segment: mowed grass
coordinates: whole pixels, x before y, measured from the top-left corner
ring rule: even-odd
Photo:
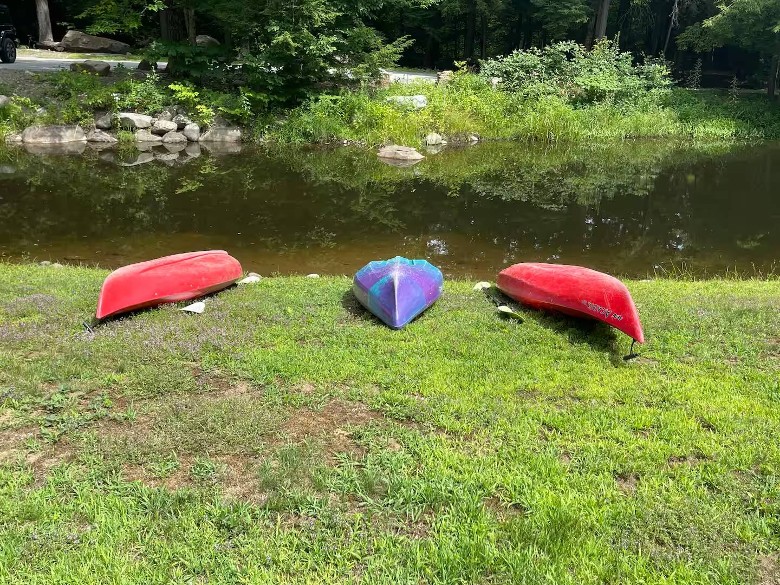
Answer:
[[[616,583],[778,583],[780,538],[780,281],[629,282],[649,338],[638,359],[626,362],[629,340],[604,326],[520,309],[525,322],[502,318],[470,282],[447,282],[442,300],[403,331],[391,331],[366,314],[351,298],[349,278],[271,278],[209,297],[204,315],[186,314],[169,305],[84,332],[80,323],[91,315],[105,271],[0,264],[0,583]]]

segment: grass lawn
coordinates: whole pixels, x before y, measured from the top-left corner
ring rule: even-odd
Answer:
[[[624,363],[630,340],[604,326],[523,310],[525,322],[502,319],[469,282],[447,282],[442,300],[400,333],[385,328],[355,305],[347,278],[271,278],[209,298],[204,315],[185,314],[172,305],[84,332],[79,324],[91,315],[105,271],[0,264],[0,583],[549,583],[771,584],[780,582],[780,294],[780,281],[630,282],[649,338],[640,358]]]

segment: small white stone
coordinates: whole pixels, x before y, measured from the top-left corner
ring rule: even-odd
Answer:
[[[320,278],[320,275],[315,273],[311,273],[313,274],[309,274],[305,277],[310,278]]]
[[[258,282],[260,282],[261,278],[260,276],[254,273],[250,273],[248,276],[238,281],[237,284],[250,284]]]
[[[490,288],[491,284],[489,282],[481,281],[483,282],[478,282],[473,288],[473,290],[478,291],[479,291]]]
[[[180,309],[182,311],[194,313],[198,314],[202,314],[205,310],[205,303],[202,301],[200,301],[187,306]]]

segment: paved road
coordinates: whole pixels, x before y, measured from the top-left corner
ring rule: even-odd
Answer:
[[[72,63],[81,61],[85,59],[49,59],[31,56],[19,55],[15,63],[11,64],[0,64],[0,73],[5,70],[38,72],[55,71],[62,69],[68,69]],[[384,71],[389,74],[392,81],[403,83],[420,80],[432,82],[436,80],[436,74],[397,70]],[[120,64],[125,67],[131,69],[137,68],[138,61],[116,60],[96,56],[92,58],[108,62],[113,69]],[[159,67],[165,64],[159,62]]]
[[[70,65],[75,62],[81,62],[85,59],[49,59],[19,55],[15,63],[11,64],[0,63],[0,73],[6,70],[39,72],[54,71],[62,69],[69,69]],[[135,69],[138,63],[137,61],[102,59],[99,59],[105,61],[115,68],[119,63],[128,68]]]

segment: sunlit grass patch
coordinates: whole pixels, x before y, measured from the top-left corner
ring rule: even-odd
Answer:
[[[0,326],[13,331],[23,322],[46,323],[0,342],[0,580],[11,583],[185,582],[292,582],[453,583],[476,582],[579,583],[759,583],[776,569],[773,553],[780,545],[779,494],[780,282],[776,280],[657,280],[628,283],[642,316],[648,341],[637,360],[623,361],[630,341],[604,326],[522,309],[524,323],[502,319],[488,300],[469,283],[447,281],[443,298],[401,332],[386,329],[349,300],[349,278],[269,278],[210,297],[204,315],[185,315],[172,306],[146,311],[84,333],[78,324],[92,313],[104,270],[1,265]]]

